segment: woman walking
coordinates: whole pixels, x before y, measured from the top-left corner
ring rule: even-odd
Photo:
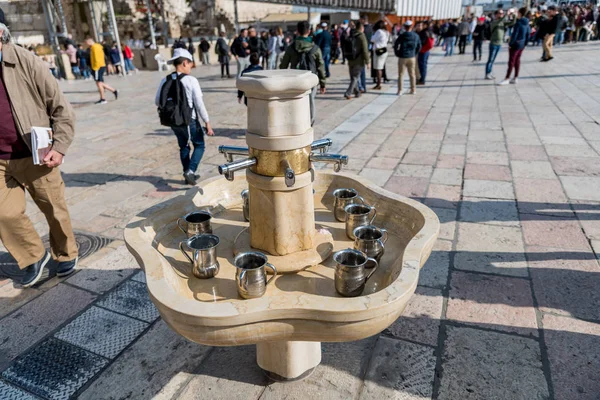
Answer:
[[[526,7],[521,7],[518,12],[518,19],[513,29],[513,32],[509,44],[509,57],[507,73],[505,79],[497,85],[506,85],[510,83],[517,84],[520,67],[520,59],[523,51],[527,44],[530,33],[529,20],[526,15],[528,15],[528,11]],[[514,77],[511,81],[510,77],[514,67],[515,72]]]
[[[382,82],[383,72],[388,55],[387,50],[387,46],[389,38],[389,34],[385,26],[385,22],[381,20],[374,25],[374,33],[371,39],[371,43],[373,44],[374,57],[373,64],[373,68],[376,73],[376,86],[372,89],[377,90],[382,90],[381,84]]]

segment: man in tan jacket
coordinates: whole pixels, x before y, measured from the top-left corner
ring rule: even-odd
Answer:
[[[20,47],[11,44],[10,32],[5,24],[4,16],[0,9],[0,240],[24,272],[21,284],[25,287],[34,286],[42,276],[50,257],[26,213],[25,188],[45,216],[50,228],[51,255],[58,263],[57,275],[65,276],[73,272],[76,266],[78,252],[64,195],[64,183],[58,168],[74,136],[74,114],[46,65],[40,58]],[[31,130],[32,126],[52,128],[54,141],[52,149],[43,159],[43,165],[34,165],[31,153]]]

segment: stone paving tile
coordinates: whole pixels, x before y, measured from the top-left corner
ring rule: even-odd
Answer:
[[[460,200],[460,193],[461,189],[460,186],[454,186],[435,184],[430,184],[427,194],[427,199],[425,200],[425,204],[430,207],[447,208],[457,208],[458,204]]]
[[[188,341],[168,327],[165,322],[159,321],[150,330],[128,349],[95,380],[93,384],[77,397],[81,400],[112,399],[130,398],[135,399],[176,399],[178,393],[194,375],[203,359],[212,348]]]
[[[508,166],[508,157],[506,153],[498,152],[471,152],[471,151],[467,153],[467,163],[477,164],[496,165],[501,165]]]
[[[468,328],[449,326],[447,330],[447,336],[442,357],[442,373],[438,397],[440,400],[503,399],[525,400],[549,398],[549,392],[542,368],[540,348],[536,340],[517,336]]]
[[[600,177],[600,160],[595,158],[562,157],[552,157],[551,159],[552,165],[558,175],[592,177]]]
[[[144,271],[140,271],[134,275],[131,279],[135,281],[140,282],[145,284],[146,282],[146,278],[145,273]]]
[[[508,145],[508,150],[509,156],[511,160],[538,161],[546,161],[548,158],[546,154],[545,150],[543,146],[522,145]]]
[[[529,217],[521,222],[523,229],[523,236],[526,244],[532,246],[552,247],[565,249],[589,251],[590,247],[588,241],[576,220],[549,216],[527,216]]]
[[[506,146],[504,142],[494,141],[486,142],[488,141],[470,141],[467,146],[468,152],[507,152]]]
[[[465,161],[465,157],[460,155],[454,155],[440,154],[436,166],[439,168],[463,168]]]
[[[586,146],[568,145],[569,146],[561,145],[553,145],[545,145],[546,150],[549,156],[558,156],[581,157],[598,157],[598,154],[590,146],[584,145]]]
[[[407,152],[402,160],[403,165],[404,164],[430,165],[435,165],[437,157],[437,153],[429,152]]]
[[[511,165],[512,173],[515,178],[547,179],[555,179],[556,175],[553,170],[551,163],[547,161],[511,161]]]
[[[471,223],[459,222],[457,250],[454,261],[455,269],[521,277],[528,277],[527,264],[525,260],[523,243],[520,229],[516,227],[497,226]]]
[[[388,170],[394,170],[400,161],[400,158],[385,157],[374,157],[366,163],[366,168],[370,168]]]
[[[405,176],[412,177],[429,178],[431,175],[433,170],[432,166],[424,165],[400,164],[394,173],[394,176]]]
[[[432,348],[389,338],[381,337],[374,351],[369,370],[365,378],[365,382],[359,397],[360,400],[383,399],[414,400],[432,398],[432,386],[435,373],[436,357]]]
[[[561,176],[560,179],[564,187],[566,193],[569,198],[573,200],[600,201],[600,177],[581,177]],[[599,158],[596,162],[600,162]]]
[[[235,347],[216,347],[194,372],[193,377],[177,395],[177,400],[188,400],[192,399],[205,400],[238,400],[257,399],[264,390],[269,381],[256,363],[256,357],[255,346],[239,346]]]
[[[519,217],[515,201],[494,199],[484,199],[472,197],[464,197],[461,202],[460,221],[469,222],[481,223],[493,225],[514,226],[520,226]]]
[[[88,265],[81,265],[77,274],[67,280],[68,283],[85,289],[99,293],[103,293],[111,289],[139,269],[137,262],[124,245],[116,249],[111,251],[104,257]]]
[[[477,197],[493,199],[504,199],[513,200],[515,198],[512,185],[510,182],[506,182],[487,180],[464,180],[463,196],[468,197]]]
[[[537,336],[537,323],[529,281],[524,279],[509,277],[504,277],[460,272],[456,271],[452,275],[446,318],[452,320],[487,327],[493,327],[494,329],[526,335]]]
[[[2,373],[2,377],[9,382],[16,384],[43,398],[49,399],[66,400],[108,363],[106,359],[51,337],[32,351],[17,360],[11,367]]]
[[[596,400],[600,391],[600,382],[597,378],[600,373],[600,324],[545,314],[542,320],[545,331],[544,337],[550,363],[550,372],[552,377],[555,399],[560,400],[580,399],[585,400]]]
[[[385,185],[384,188],[390,191],[407,197],[420,198],[424,197],[427,190],[429,180],[426,178],[412,177],[396,176],[392,176]]]
[[[433,171],[433,174],[431,178],[431,183],[438,184],[449,185],[453,185],[460,186],[462,182],[462,169],[435,168]]]
[[[118,354],[142,332],[147,328],[148,324],[98,307],[93,306],[82,314],[55,334],[55,337],[62,340],[108,358],[113,358]]]
[[[440,222],[440,232],[437,239],[442,239],[453,240],[455,236],[457,211],[454,209],[436,208],[432,208],[438,217]]]
[[[437,288],[442,288],[446,287],[450,262],[450,252],[452,249],[452,242],[447,240],[438,240],[434,245],[433,250],[425,264],[421,269],[419,275],[419,285]]]
[[[386,183],[392,174],[393,170],[378,169],[372,168],[364,168],[359,174],[359,176],[363,177],[369,180],[378,186],[383,187]]]
[[[559,180],[546,180],[518,178],[514,180],[516,196],[518,201],[517,205],[520,213],[529,214],[552,215],[556,216],[572,217],[573,215]]]
[[[5,383],[0,380],[0,399],[7,400],[35,400],[36,398],[30,394],[14,386]]]
[[[0,321],[0,370],[4,369],[14,358],[83,309],[94,300],[95,296],[89,293],[63,284],[59,284],[42,295],[31,301],[12,314]]]
[[[466,146],[463,144],[445,144],[441,147],[440,154],[445,155],[463,155],[465,154]]]
[[[596,257],[592,251],[585,251],[529,246],[526,251],[535,294],[540,310],[583,319],[600,321],[600,294],[598,290],[600,283],[600,267]]]
[[[441,290],[422,287],[418,287],[415,293],[411,298],[401,317],[399,318],[388,328],[384,332],[399,339],[405,339],[433,346],[437,346],[440,321],[442,315],[443,297]]]
[[[359,390],[375,345],[376,337],[372,337],[360,341],[343,343],[322,343],[322,362],[313,373],[303,381],[284,383],[270,383],[259,400],[295,399],[299,400],[310,399],[336,399],[343,400],[355,397]]]
[[[511,173],[509,168],[505,166],[492,165],[478,164],[466,164],[465,168],[464,179],[467,180],[490,180],[507,181],[511,181]]]
[[[36,288],[31,288],[25,289],[18,287],[11,281],[7,280],[6,284],[0,285],[0,319],[40,295],[44,292]]]
[[[150,299],[145,283],[130,281],[126,281],[118,288],[100,301],[96,303],[98,306],[151,323],[159,317],[158,311]]]
[[[416,139],[412,141],[408,147],[408,152],[428,152],[430,153],[439,151],[441,144],[440,140],[417,140],[417,137],[414,138]]]

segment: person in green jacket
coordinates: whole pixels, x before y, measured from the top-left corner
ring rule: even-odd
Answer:
[[[302,21],[297,24],[297,36],[292,44],[286,49],[279,67],[281,69],[286,69],[290,67],[293,69],[306,69],[317,75],[319,79],[320,93],[323,94],[326,92],[326,77],[323,58],[320,48],[314,44],[311,37],[309,37],[310,27],[307,21]],[[315,86],[312,90],[310,98],[311,125],[315,123],[315,100],[317,87]]]
[[[486,71],[485,80],[492,80],[496,78],[492,74],[493,65],[504,41],[505,29],[512,26],[516,23],[516,18],[514,18],[514,13],[510,9],[507,15],[504,14],[504,10],[498,9],[494,15],[494,19],[491,23],[491,35],[489,49],[489,55],[486,67]]]
[[[349,86],[344,96],[347,99],[351,99],[351,95],[354,93],[356,97],[360,97],[360,92],[358,88],[358,82],[362,71],[365,67],[369,70],[370,66],[370,57],[367,40],[364,31],[364,26],[362,22],[358,21],[355,26],[350,35],[353,45],[356,54],[347,54],[345,55],[348,60],[349,73],[351,81]]]

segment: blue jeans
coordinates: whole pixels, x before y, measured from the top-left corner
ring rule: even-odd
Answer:
[[[360,76],[359,83],[358,81],[359,90],[365,91],[366,93],[366,65],[362,70]]]
[[[331,54],[331,48],[327,47],[326,48],[322,50],[324,51],[322,53],[325,71],[326,77],[330,77],[330,71],[329,66],[330,68]]]
[[[494,62],[501,48],[501,45],[494,45],[490,43],[489,48],[489,55],[488,60],[486,66],[486,75],[491,74]]]
[[[455,39],[454,37],[450,37],[445,40],[446,50],[445,56],[452,56],[453,54],[454,47],[455,43]]]
[[[125,71],[127,72],[131,71],[135,71],[135,68],[133,64],[131,59],[124,58],[125,67]]]
[[[420,74],[420,80],[418,80],[422,83],[426,83],[427,67],[428,60],[430,53],[428,50],[426,53],[419,53],[418,56],[418,66]]]
[[[196,172],[205,150],[204,133],[204,129],[197,120],[192,120],[189,126],[185,127],[171,127],[176,136],[180,150],[180,158],[184,173],[188,171]],[[192,152],[189,143],[191,142],[194,148]]]
[[[560,47],[563,42],[564,42],[564,38],[565,32],[563,31],[558,31],[560,32],[556,34],[554,40],[554,45],[558,47]]]

